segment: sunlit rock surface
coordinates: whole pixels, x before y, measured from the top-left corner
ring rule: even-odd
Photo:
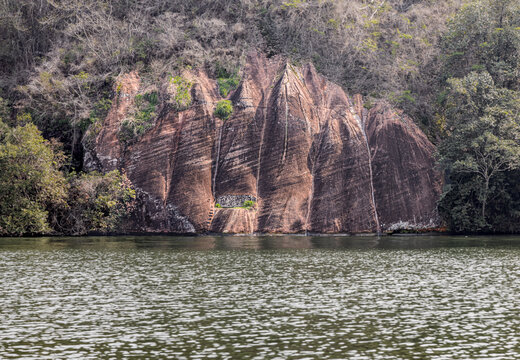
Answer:
[[[165,101],[166,95],[161,94],[155,126],[136,142],[125,148],[118,140],[119,125],[127,115],[141,86],[138,74],[134,72],[123,77],[111,110],[91,149],[87,151],[86,162],[89,167],[106,171],[118,168],[126,172],[139,193],[139,207],[126,229],[131,231],[189,233],[204,232],[251,233],[340,233],[377,232],[395,228],[402,224],[418,227],[435,227],[438,221],[435,210],[441,187],[440,174],[435,170],[434,147],[413,121],[383,101],[367,110],[361,96],[350,97],[338,86],[328,81],[310,65],[295,67],[280,57],[268,58],[253,51],[242,70],[241,84],[229,97],[234,107],[234,114],[225,122],[213,116],[216,103],[221,99],[216,81],[202,71],[189,71],[182,75],[193,82],[191,106],[185,111],[176,111]],[[248,195],[258,199],[253,209],[215,209],[216,199],[227,195]]]

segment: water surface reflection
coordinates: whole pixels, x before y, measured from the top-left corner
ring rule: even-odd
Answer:
[[[520,247],[520,236],[514,236],[423,236],[408,235],[375,237],[371,235],[361,236],[310,236],[296,235],[262,236],[227,236],[147,236],[91,237],[53,237],[31,238],[0,238],[0,248],[37,248],[41,250],[46,249],[69,248],[84,249],[91,248],[114,249],[137,249],[141,248],[156,249],[201,250],[257,250],[306,249],[329,249],[333,250],[352,249],[424,249],[464,247]]]
[[[0,358],[49,359],[63,358],[102,359],[106,358],[245,359],[265,358],[310,359],[509,359],[520,358],[519,332],[520,328],[520,237],[356,237],[250,236],[155,237],[101,237],[77,238],[0,239]]]

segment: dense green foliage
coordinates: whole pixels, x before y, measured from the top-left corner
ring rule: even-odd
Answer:
[[[120,141],[124,144],[127,145],[133,142],[141,136],[153,126],[156,115],[156,110],[158,102],[158,96],[157,92],[149,92],[151,93],[140,94],[135,97],[134,102],[135,110],[129,116],[129,117],[122,121],[119,136]]]
[[[125,176],[115,170],[104,175],[96,173],[83,174],[69,178],[70,188],[67,201],[67,207],[62,210],[54,227],[61,232],[75,235],[79,235],[94,231],[103,233],[120,230],[123,220],[132,212],[136,195],[129,181]]]
[[[230,100],[222,100],[217,103],[214,113],[215,116],[223,120],[227,120],[232,114],[233,112],[233,108],[232,104]]]
[[[225,98],[228,96],[231,91],[236,89],[240,82],[240,78],[237,73],[231,73],[226,70],[222,68],[217,70],[217,81],[219,89],[220,95]]]
[[[103,175],[97,174],[69,175],[65,176],[60,170],[65,158],[57,144],[45,140],[34,124],[12,127],[0,122],[0,235],[16,235],[49,233],[82,234],[93,231],[107,232],[116,228],[124,217],[130,212],[135,193],[127,179],[116,171]]]
[[[65,203],[67,191],[67,184],[64,176],[59,169],[63,161],[63,155],[55,149],[55,145],[43,139],[35,125],[29,124],[19,127],[11,128],[0,122],[0,235],[12,234],[16,235],[40,233],[46,233],[51,231],[48,221],[49,210]]]
[[[499,193],[507,193],[509,189],[504,188],[504,177],[514,175],[510,172],[520,167],[520,98],[514,91],[496,87],[492,78],[487,72],[477,73],[473,72],[462,79],[451,79],[447,105],[449,136],[443,141],[439,149],[444,165],[449,171],[451,183],[441,203],[454,230],[463,231],[501,229],[511,221],[497,224],[489,224],[497,218],[487,208],[488,202],[500,198]],[[498,206],[498,211],[503,212],[507,208]],[[517,216],[511,216],[511,220],[515,219],[520,220]]]
[[[244,200],[243,208],[246,208],[244,209],[250,210],[254,208],[256,204],[255,202],[250,200],[246,200],[245,202]]]
[[[192,100],[191,95],[192,82],[189,81],[180,76],[171,77],[169,87],[168,89],[171,97],[171,102],[177,110],[184,110],[188,108],[191,104]]]
[[[493,1],[478,1],[464,7],[450,24],[449,30],[443,40],[446,53],[444,66],[449,76],[459,76],[447,80],[447,90],[441,94],[444,139],[438,148],[442,164],[447,173],[447,186],[438,208],[451,229],[458,232],[497,231],[505,232],[520,231],[520,202],[519,195],[520,181],[518,169],[520,165],[520,94],[519,90],[520,68],[520,3],[512,0]]]
[[[128,146],[154,125],[160,102],[181,111],[192,106],[192,83],[184,70],[188,68],[206,68],[217,80],[220,95],[226,99],[238,85],[245,54],[253,47],[271,56],[281,54],[298,63],[311,61],[319,71],[351,92],[364,94],[369,109],[377,98],[387,99],[413,117],[439,149],[439,160],[446,177],[446,188],[439,206],[440,213],[452,230],[459,231],[520,231],[520,185],[518,165],[519,130],[518,105],[520,86],[520,2],[516,0],[261,0],[257,1],[191,0],[40,0],[5,0],[0,3],[0,113],[4,164],[19,162],[2,175],[6,186],[13,186],[17,209],[25,215],[2,225],[4,233],[47,232],[60,222],[60,232],[80,233],[94,229],[108,231],[117,225],[110,209],[123,208],[78,201],[81,210],[75,211],[61,204],[87,193],[73,188],[89,182],[97,193],[112,197],[119,204],[125,203],[120,188],[106,185],[117,175],[83,175],[79,177],[59,174],[82,170],[83,146],[88,146],[99,132],[119,88],[115,84],[120,74],[137,69],[146,90],[135,97],[135,105],[121,125],[120,140]],[[55,193],[43,194],[46,185],[23,173],[43,174],[56,182]],[[216,104],[215,115],[226,121],[234,110],[229,100]],[[43,138],[61,140],[63,153]],[[153,86],[161,79],[168,79],[166,91]],[[63,221],[66,211],[74,213],[74,221]],[[26,180],[8,185],[7,176]],[[80,219],[78,212],[91,214],[89,219]],[[93,214],[106,214],[106,219],[92,218]],[[61,206],[61,216],[53,211]],[[32,123],[43,133],[42,138]]]

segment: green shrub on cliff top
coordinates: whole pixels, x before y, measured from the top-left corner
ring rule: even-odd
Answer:
[[[214,114],[217,117],[223,120],[226,120],[230,117],[233,112],[233,108],[232,104],[230,100],[222,100],[217,103],[217,105]]]

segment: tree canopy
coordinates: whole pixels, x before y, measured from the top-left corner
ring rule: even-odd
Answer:
[[[65,157],[58,144],[44,139],[35,125],[30,123],[23,126],[10,127],[0,121],[0,235],[50,234],[55,233],[79,235],[94,231],[103,232],[113,231],[120,227],[122,220],[132,212],[135,192],[127,178],[116,170],[107,174],[64,174],[61,170]]]
[[[51,231],[48,221],[49,209],[64,204],[67,192],[67,183],[60,167],[64,159],[63,153],[56,148],[55,144],[44,140],[36,126],[32,124],[10,128],[1,122],[0,163],[0,234],[14,234],[18,235],[40,233],[47,233]]]
[[[473,72],[461,79],[450,79],[449,84],[449,92],[447,102],[447,135],[439,148],[442,163],[449,172],[451,181],[441,203],[445,209],[445,214],[454,228],[461,231],[489,230],[491,228],[497,228],[500,224],[490,224],[487,220],[494,217],[487,208],[488,200],[496,198],[497,192],[507,190],[502,188],[499,178],[512,175],[511,171],[520,168],[520,98],[517,92],[502,88],[497,88],[490,74],[484,71],[480,73]],[[475,208],[481,208],[478,217]]]

